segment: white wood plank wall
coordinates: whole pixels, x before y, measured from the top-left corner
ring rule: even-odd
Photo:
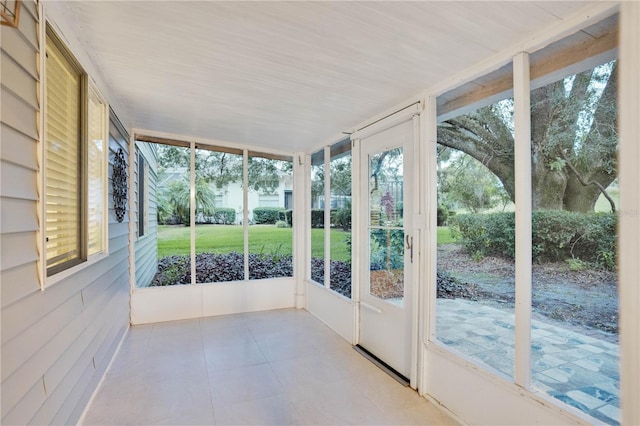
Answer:
[[[138,141],[137,145],[141,153],[144,157],[148,166],[147,187],[148,193],[146,198],[148,202],[147,210],[149,215],[148,220],[148,224],[142,237],[136,237],[135,248],[135,263],[136,267],[135,271],[137,287],[147,287],[151,282],[157,270],[157,205],[156,201],[157,185],[157,152],[153,144]],[[135,193],[135,212],[134,217],[137,228],[138,214],[140,207],[138,204],[138,192]],[[138,187],[138,164],[134,164],[135,173],[136,191]]]
[[[0,32],[1,59],[0,200],[1,205],[0,248],[1,350],[1,424],[72,424],[77,422],[106,368],[129,323],[129,276],[127,223],[117,223],[110,202],[109,227],[109,241],[110,253],[108,257],[47,288],[44,292],[40,291],[37,261],[38,200],[37,181],[39,141],[37,119],[40,106],[38,100],[38,53],[40,49],[38,38],[39,12],[35,1],[24,1],[19,29],[2,26]],[[128,149],[127,137],[112,122],[110,132],[110,149]]]

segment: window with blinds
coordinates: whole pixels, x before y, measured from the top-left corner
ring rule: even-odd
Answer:
[[[107,106],[93,88],[86,90],[86,75],[50,27],[47,27],[46,44],[46,68],[45,91],[46,98],[45,127],[45,213],[46,269],[49,276],[85,261],[88,256],[105,251],[105,237],[106,145],[106,116]]]
[[[82,168],[80,143],[81,137],[81,101],[82,73],[62,49],[54,35],[48,30],[46,42],[46,208],[46,251],[48,275],[78,263],[82,261],[81,238],[82,231],[81,198],[81,181],[80,177]]]

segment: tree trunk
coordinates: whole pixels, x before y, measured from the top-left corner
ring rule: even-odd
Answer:
[[[534,211],[543,209],[548,210],[561,210],[563,207],[563,194],[565,194],[567,183],[566,177],[563,172],[549,170],[543,165],[534,165],[534,172],[532,178],[532,208]]]

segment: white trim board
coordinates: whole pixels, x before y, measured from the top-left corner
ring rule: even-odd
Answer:
[[[160,287],[152,287],[135,289],[131,296],[131,321],[132,325],[232,314],[294,307],[295,281],[291,278],[256,280],[238,282],[207,284],[183,285]]]

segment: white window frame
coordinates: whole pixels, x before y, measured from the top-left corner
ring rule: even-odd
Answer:
[[[149,214],[148,210],[149,200],[149,164],[146,157],[140,148],[136,145],[135,149],[136,161],[135,165],[137,178],[136,183],[136,197],[135,201],[136,207],[136,238],[139,240],[144,238],[148,235],[149,229]],[[144,163],[142,169],[142,175],[140,172],[140,158],[143,158]],[[143,232],[140,236],[140,217],[142,217],[142,222]],[[140,188],[143,192],[142,203],[140,203]],[[141,176],[143,180],[141,187],[140,183]]]
[[[179,146],[185,149],[189,150],[190,164],[185,171],[189,175],[190,195],[190,245],[191,281],[183,284],[197,286],[205,283],[196,283],[196,203],[195,199],[196,187],[196,172],[195,167],[196,149],[207,149],[213,151],[230,152],[243,157],[243,173],[242,180],[243,202],[244,206],[242,214],[244,257],[244,280],[232,281],[226,283],[240,283],[252,281],[259,281],[259,279],[250,279],[249,262],[249,210],[248,195],[251,190],[249,186],[248,162],[250,156],[287,161],[294,163],[294,157],[292,153],[277,152],[265,150],[257,151],[242,147],[237,147],[231,143],[220,141],[206,141],[202,140],[186,142],[173,136],[142,130],[133,129],[131,140],[132,147],[137,142],[145,142]],[[133,177],[137,166],[135,148],[129,154],[129,174]],[[130,209],[130,232],[134,241],[137,237],[137,224],[134,219],[136,212]],[[136,183],[132,180],[129,187],[131,195],[129,201],[132,206],[138,202],[133,198]],[[135,256],[131,256],[130,265],[132,276],[135,276],[136,264]],[[147,290],[147,287],[136,287],[134,282],[131,287],[137,290]],[[278,279],[293,280],[295,277],[276,277],[270,279]],[[268,195],[281,197],[277,193]],[[295,180],[295,174],[292,169],[293,180]],[[292,247],[292,255],[295,253]]]
[[[258,197],[258,207],[280,207],[280,197],[278,193],[273,194],[261,193],[260,193]],[[275,203],[275,205],[271,205]]]
[[[310,266],[311,254],[311,226],[309,226],[308,235],[309,243],[308,266],[309,270],[306,278],[309,283],[325,289],[332,294],[350,303],[353,297],[354,275],[354,261],[352,253],[352,293],[350,297],[345,296],[339,293],[331,287],[331,212],[332,208],[331,203],[332,198],[331,193],[331,162],[332,158],[331,153],[331,149],[336,145],[344,142],[345,138],[343,137],[338,140],[317,150],[313,151],[313,155],[322,152],[323,158],[322,164],[324,169],[324,191],[319,197],[323,205],[324,224],[323,228],[324,242],[324,279],[322,283],[316,281],[312,279]],[[352,142],[349,140],[350,147],[349,151],[353,161],[353,155]],[[354,182],[353,164],[352,166],[352,187]],[[306,213],[311,214],[311,208],[309,208]],[[352,231],[352,242],[353,240],[353,229]]]
[[[532,272],[531,251],[532,247],[531,198],[531,112],[530,97],[532,86],[530,55],[545,48],[539,45],[538,48],[520,52],[508,59],[513,65],[514,122],[515,127],[514,144],[514,158],[516,203],[515,216],[516,251],[515,260],[515,327],[514,331],[515,347],[513,377],[507,378],[477,359],[458,353],[437,339],[436,328],[436,249],[436,200],[437,189],[436,166],[437,124],[439,120],[437,112],[437,95],[460,86],[455,86],[426,95],[427,113],[424,120],[425,128],[424,140],[430,144],[421,158],[428,166],[427,176],[419,178],[426,186],[427,198],[425,202],[430,210],[427,227],[431,231],[429,240],[423,243],[428,263],[425,269],[429,299],[426,315],[421,319],[425,332],[420,338],[427,350],[445,354],[458,364],[476,370],[482,376],[522,391],[528,397],[544,405],[552,406],[553,410],[570,412],[573,417],[585,421],[595,420],[587,414],[563,404],[536,388],[531,379],[531,356]],[[549,73],[535,79],[539,87],[543,81],[552,80],[554,75]],[[423,380],[425,367],[421,365],[419,388],[424,388]],[[602,63],[602,59],[596,57],[585,60],[594,63]],[[620,280],[618,285],[621,291],[624,283]],[[623,235],[619,232],[620,241],[624,240]],[[619,134],[619,146],[623,145]],[[622,273],[619,266],[618,277]],[[620,370],[621,379],[624,373]],[[599,22],[602,18],[591,22]],[[582,63],[580,59],[575,64]],[[624,194],[625,199],[630,194]]]
[[[47,288],[98,262],[107,257],[109,252],[108,230],[109,224],[108,191],[109,113],[109,104],[85,69],[55,28],[47,19],[39,28],[39,38],[42,48],[38,60],[42,71],[39,90],[42,108],[38,118],[40,146],[38,152],[39,173],[37,182],[40,195],[38,206],[39,220],[38,240],[39,251],[38,266],[40,282],[40,288],[43,292]],[[60,49],[67,52],[81,71],[81,116],[80,125],[83,149],[81,153],[83,157],[82,161],[86,164],[86,145],[88,141],[88,111],[89,93],[93,94],[104,107],[102,138],[104,142],[102,157],[103,174],[102,179],[102,195],[103,209],[101,213],[102,219],[102,250],[91,255],[87,255],[88,245],[88,231],[85,225],[81,231],[84,247],[84,254],[79,263],[49,275],[47,266],[46,241],[46,163],[47,107],[46,84],[47,79],[46,54],[47,35],[48,31],[52,33]],[[83,192],[81,198],[83,205],[82,220],[87,221],[88,207],[85,203],[87,195],[86,188],[88,176],[86,170],[83,170],[81,178],[85,182],[81,185]]]

